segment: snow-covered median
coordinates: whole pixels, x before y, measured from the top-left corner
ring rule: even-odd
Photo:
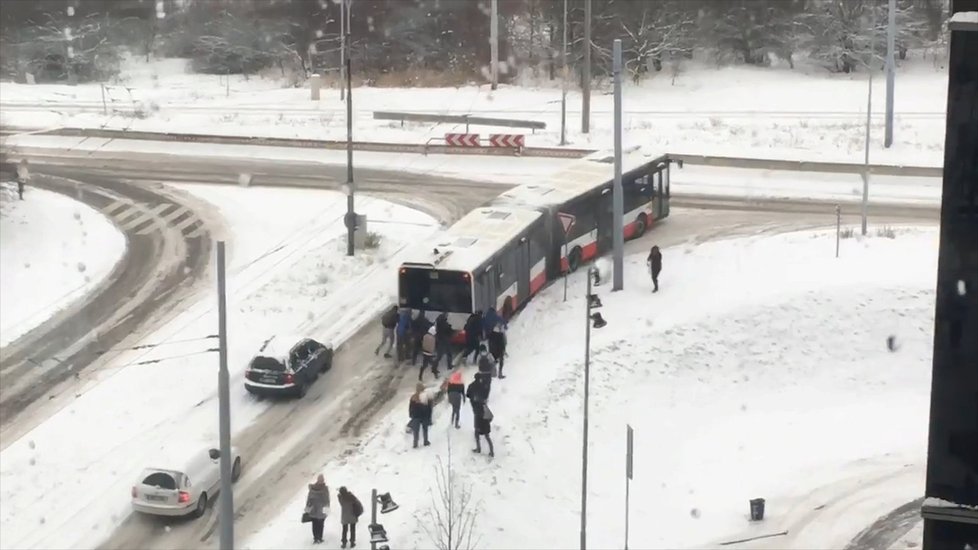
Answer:
[[[660,293],[652,295],[643,256],[626,257],[626,291],[612,294],[608,286],[597,287],[607,327],[592,332],[588,538],[591,547],[619,547],[623,545],[626,423],[635,429],[634,479],[631,488],[631,547],[688,548],[757,535],[789,523],[805,537],[771,542],[778,547],[840,547],[879,517],[922,492],[928,410],[937,232],[930,230],[897,230],[895,238],[843,239],[841,258],[834,259],[835,233],[800,233],[666,248]],[[555,285],[536,298],[511,326],[507,378],[492,382],[494,460],[472,453],[471,410],[464,406],[461,431],[450,428],[448,406],[436,407],[431,447],[414,450],[404,429],[408,399],[361,440],[359,451],[322,467],[333,490],[344,484],[368,504],[371,487],[390,493],[401,508],[381,518],[394,548],[434,547],[420,520],[432,505],[436,463],[451,456],[458,487],[467,486],[481,505],[475,527],[481,548],[570,548],[578,546],[581,472],[585,281],[582,273],[570,279],[569,301],[562,302],[562,285]],[[311,535],[298,522],[306,495],[300,494],[268,527],[243,543],[246,548],[311,548]],[[876,496],[847,511],[833,511],[831,504],[877,483]],[[748,523],[749,499],[767,499],[767,521],[753,527]],[[338,520],[328,519],[325,538],[332,546],[339,538]],[[887,337],[896,336],[897,352],[888,351]],[[832,521],[818,520],[826,504]],[[367,541],[366,522],[362,520],[360,538]]]
[[[130,512],[129,487],[142,468],[156,464],[173,445],[207,445],[217,441],[217,355],[206,351],[216,347],[217,300],[214,292],[206,292],[197,303],[180,308],[167,323],[138,341],[148,347],[121,353],[112,359],[111,367],[86,373],[88,381],[75,400],[0,453],[0,548],[91,548],[106,538]],[[266,340],[276,335],[301,333],[322,341],[338,343],[395,299],[397,253],[410,243],[430,237],[439,225],[428,215],[380,200],[360,197],[357,211],[366,214],[376,247],[351,257],[345,256],[345,194],[327,191],[199,186],[181,186],[220,208],[228,228],[228,337],[233,429],[238,434],[271,405],[248,397],[243,388],[243,374],[249,360]]]
[[[5,346],[85,296],[105,280],[125,253],[126,243],[124,235],[107,219],[94,209],[59,193],[28,187],[24,201],[19,201],[11,189],[5,188],[0,219],[0,346]]]

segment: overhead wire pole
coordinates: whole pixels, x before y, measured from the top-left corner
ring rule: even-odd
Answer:
[[[590,126],[590,91],[591,81],[591,23],[592,9],[591,0],[585,0],[584,44],[584,65],[582,81],[582,133],[589,134]]]
[[[869,164],[871,129],[871,124],[873,69],[873,61],[875,57],[876,8],[874,4],[872,11],[872,27],[868,66],[868,84],[867,107],[865,134],[865,146],[863,178],[863,188],[861,208],[861,233],[864,237],[867,233],[868,204],[869,186]]]
[[[491,56],[491,89],[496,91],[498,84],[498,4],[498,0],[491,0],[490,42]]]
[[[347,180],[346,184],[347,198],[347,212],[346,216],[347,234],[347,256],[354,256],[354,237],[356,225],[356,217],[354,203],[353,145],[352,132],[353,125],[351,64],[349,46],[344,51],[345,58],[344,62],[347,93],[346,101],[347,125]],[[349,43],[350,24],[349,15],[350,9],[349,0],[341,0],[341,4],[346,5],[346,42]]]
[[[340,98],[342,102],[345,97],[346,48],[346,4],[345,0],[340,0],[340,44],[341,62],[340,67],[341,81],[340,92],[341,90]]]
[[[623,290],[623,255],[624,249],[623,216],[622,163],[622,95],[621,82],[622,60],[622,46],[620,38],[613,41],[614,112],[614,175],[613,198],[613,262],[614,270],[612,291]]]
[[[587,528],[587,495],[588,465],[589,383],[590,361],[589,362],[590,351],[591,319],[591,306],[592,280],[594,267],[590,267],[587,272],[586,317],[585,349],[584,378],[583,426],[582,431],[582,473],[580,527],[580,550],[586,550],[587,540],[586,532]]]
[[[886,74],[886,109],[885,128],[884,147],[889,148],[892,144],[893,140],[895,77],[895,22],[896,0],[889,0],[888,5],[887,43]]]
[[[562,88],[561,111],[561,132],[560,145],[566,145],[566,110],[567,88],[567,79],[568,75],[567,60],[568,21],[568,0],[563,0],[563,28],[562,32],[563,36],[562,49]]]
[[[233,525],[234,516],[233,511],[232,473],[231,458],[230,430],[229,381],[227,342],[227,328],[225,243],[218,240],[216,249],[217,257],[219,362],[218,388],[219,406],[219,432],[220,454],[219,458],[220,474],[220,496],[219,541],[221,550],[232,550],[234,546]]]

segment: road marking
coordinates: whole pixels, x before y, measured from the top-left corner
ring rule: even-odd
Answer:
[[[101,213],[108,217],[113,213],[123,208],[127,207],[132,206],[132,203],[121,199],[115,201],[106,207],[100,210]]]
[[[185,234],[185,237],[190,238],[197,238],[203,235],[206,231],[206,227],[202,221],[199,226],[188,233]]]
[[[157,204],[153,209],[147,211],[143,211],[142,215],[132,221],[125,223],[122,227],[122,231],[129,231],[134,229],[155,217],[162,215],[166,210],[176,205],[169,203]]]
[[[181,216],[190,211],[186,207],[181,205],[178,209],[163,217],[163,221],[168,224],[172,224],[172,222]]]
[[[194,215],[191,215],[185,220],[180,223],[181,224],[176,225],[176,228],[181,231],[181,232],[200,220]]]

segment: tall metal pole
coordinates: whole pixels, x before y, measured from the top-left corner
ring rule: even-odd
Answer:
[[[377,504],[378,496],[377,491],[374,487],[371,492],[371,524],[377,524]],[[371,541],[371,550],[376,550],[377,543]]]
[[[354,205],[353,145],[353,122],[351,62],[348,48],[344,51],[347,95],[346,99],[347,131],[347,212],[346,216],[347,222],[347,256],[354,256],[354,236],[356,224],[356,217]],[[347,35],[349,35],[350,27],[348,18],[346,28]],[[342,0],[341,4],[345,4],[350,0]],[[345,14],[349,15],[349,5]]]
[[[491,0],[490,42],[491,54],[491,89],[496,91],[498,84],[498,11],[497,0]]]
[[[886,76],[886,108],[885,131],[884,145],[887,149],[892,145],[893,139],[894,96],[895,76],[895,22],[896,0],[889,0],[888,7],[887,43]]]
[[[589,366],[591,318],[592,269],[590,267],[587,272],[586,319],[585,348],[584,379],[584,401],[582,443],[582,484],[580,528],[580,550],[586,550],[587,500],[588,456],[588,420],[589,398]]]
[[[225,256],[225,242],[217,241],[217,260],[219,360],[218,393],[219,400],[220,484],[220,550],[232,550],[234,546],[233,527],[233,510],[232,473],[230,433],[229,378],[227,352],[227,322]]]
[[[567,52],[568,30],[568,7],[567,0],[563,1],[563,35],[562,52],[561,56],[562,60],[562,88],[561,111],[561,132],[560,145],[566,145],[566,109],[567,87]]]
[[[612,291],[623,290],[623,254],[624,250],[623,217],[622,162],[622,96],[621,81],[622,59],[622,46],[620,38],[613,41],[614,112],[614,174],[613,197],[613,258],[614,270]]]
[[[584,46],[584,63],[582,88],[582,133],[589,134],[590,126],[590,103],[591,69],[591,21],[592,11],[591,0],[585,0]]]
[[[865,148],[863,178],[863,189],[861,209],[861,233],[864,237],[867,233],[868,204],[869,186],[869,169],[871,114],[872,104],[873,61],[875,57],[875,30],[876,10],[874,5],[872,9],[873,32],[871,34],[870,57],[868,65],[868,71],[869,75],[868,82],[867,109],[865,135]]]
[[[345,15],[346,9],[346,0],[340,0],[340,48],[341,58],[340,73],[341,75],[340,98],[343,102],[345,95],[346,47],[346,19]]]

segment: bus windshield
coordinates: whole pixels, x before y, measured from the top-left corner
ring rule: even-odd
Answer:
[[[452,313],[470,313],[472,308],[472,300],[471,281],[468,273],[457,271],[449,271],[426,268],[404,267],[400,270],[399,279],[399,305],[411,309]]]

